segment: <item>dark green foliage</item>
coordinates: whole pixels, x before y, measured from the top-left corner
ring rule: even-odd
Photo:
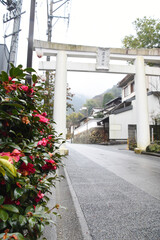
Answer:
[[[145,18],[139,19],[141,18],[137,18],[133,23],[134,26],[136,31],[136,35],[134,37],[133,35],[125,36],[122,42],[124,47],[127,48],[159,48],[160,46],[160,20],[158,19],[143,17]]]

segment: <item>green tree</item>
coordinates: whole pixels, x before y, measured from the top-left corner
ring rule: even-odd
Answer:
[[[69,115],[68,114],[66,119],[67,121],[67,128],[69,128],[74,125],[78,124],[78,122],[85,116],[83,114],[79,112],[77,113],[74,112],[72,113]]]
[[[122,41],[124,47],[127,48],[159,48],[160,46],[160,21],[159,19],[155,19],[150,17],[148,19],[145,15],[145,17],[141,19],[139,18],[136,19],[133,23],[134,26],[136,31],[136,36],[131,35],[127,36],[126,35]]]
[[[89,116],[91,113],[93,108],[98,107],[100,107],[98,101],[97,103],[96,99],[88,99],[84,105],[83,106],[87,108],[87,115]]]
[[[103,102],[103,107],[104,107],[106,103],[107,103],[115,97],[110,93],[106,93],[105,95],[104,93]]]

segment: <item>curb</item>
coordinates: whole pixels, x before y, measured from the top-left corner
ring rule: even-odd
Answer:
[[[90,232],[88,228],[88,226],[83,213],[79,203],[78,199],[74,190],[71,183],[69,176],[65,167],[64,168],[65,177],[66,179],[68,184],[69,190],[70,191],[73,202],[75,209],[78,219],[82,232],[82,237],[83,235],[84,240],[92,240],[92,238],[90,234]]]
[[[160,154],[151,152],[147,152],[143,151],[140,153],[147,155],[158,157],[160,157]]]

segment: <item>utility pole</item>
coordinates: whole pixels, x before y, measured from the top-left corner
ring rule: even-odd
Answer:
[[[3,23],[10,22],[8,21],[14,20],[13,26],[13,30],[11,34],[3,36],[6,38],[12,36],[10,48],[10,50],[8,62],[8,71],[9,69],[9,62],[14,63],[12,64],[16,65],[17,57],[18,45],[19,35],[20,29],[21,15],[26,12],[23,12],[22,14],[22,1],[24,0],[10,0],[4,1],[0,0],[0,1],[2,4],[7,6],[7,10],[9,11],[9,13],[7,12],[7,13],[3,15]]]
[[[48,10],[48,3],[47,6],[47,12],[48,18],[47,16],[48,24],[47,23],[48,26],[48,42],[51,42],[52,36],[52,21],[53,17],[52,19],[53,9],[53,0],[50,0],[50,7]],[[50,56],[47,56],[47,61],[50,61]]]
[[[31,68],[32,67],[32,63],[33,49],[33,42],[34,30],[34,26],[35,12],[35,8],[36,0],[31,0],[30,11],[29,29],[28,42],[27,59],[27,68]],[[25,85],[26,84],[32,85],[32,82],[31,75],[28,74],[26,77]]]
[[[67,18],[66,16],[62,16],[62,15],[60,12],[59,15],[55,15],[56,12],[72,0],[50,0],[50,4],[49,5],[48,0],[47,1],[47,17],[48,15],[47,19],[48,23],[47,21],[48,30],[47,33],[48,37],[48,41],[51,42],[52,38],[52,30],[53,26],[52,25],[53,19],[58,19],[56,20],[63,19],[67,19],[68,21],[68,25],[69,23],[70,16],[69,12]],[[53,9],[53,4],[55,7],[55,9]],[[50,59],[50,58],[51,57],[47,58]],[[47,61],[49,61],[48,59]]]
[[[29,29],[28,43],[27,58],[27,68],[30,67],[32,67],[32,63],[33,49],[33,43],[34,27],[35,12],[35,8],[36,0],[31,0],[30,11]]]
[[[20,28],[21,17],[22,5],[22,0],[18,0],[17,2],[16,9],[17,14],[15,19],[14,20],[13,30],[11,44],[10,49],[10,53],[9,62],[14,63],[12,64],[16,65],[17,59],[18,44]]]

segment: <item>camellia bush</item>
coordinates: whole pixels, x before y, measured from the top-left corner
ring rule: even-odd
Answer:
[[[51,224],[50,213],[52,212],[56,214],[59,205],[53,206],[51,210],[47,207],[48,197],[51,192],[51,187],[54,186],[57,179],[56,169],[61,165],[61,157],[58,153],[58,145],[64,141],[56,133],[54,129],[54,122],[48,119],[46,114],[43,110],[43,91],[44,93],[43,83],[39,83],[39,79],[32,68],[22,69],[22,64],[15,68],[11,63],[11,68],[8,76],[7,72],[2,71],[0,75],[0,239],[21,239],[32,240],[39,239],[43,232],[45,224]],[[32,73],[32,78],[33,86],[25,85],[25,80],[28,73]]]

